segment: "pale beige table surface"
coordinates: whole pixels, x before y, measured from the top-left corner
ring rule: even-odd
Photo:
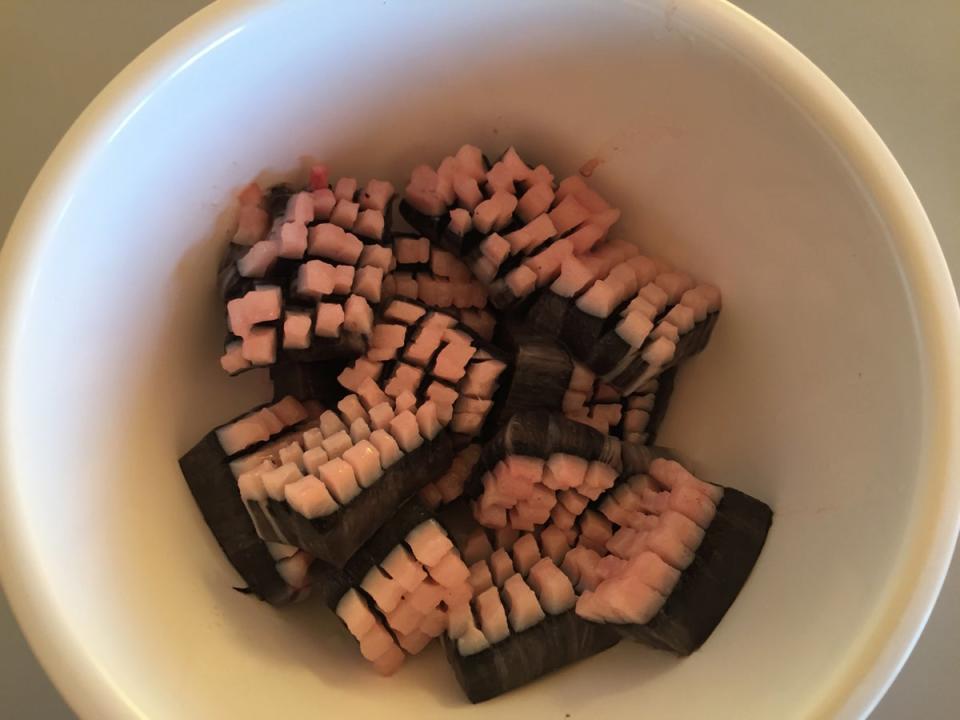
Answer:
[[[851,97],[889,145],[910,178],[931,218],[956,277],[960,279],[960,0],[739,0],[738,4],[778,31],[820,66]],[[205,4],[205,0],[0,0],[0,239],[4,235],[29,184],[58,139],[93,96],[141,50],[175,24]],[[876,720],[936,720],[960,717],[960,563],[955,562],[939,603],[909,662],[872,717]],[[0,597],[0,718],[59,720],[73,717],[33,658],[5,603]]]

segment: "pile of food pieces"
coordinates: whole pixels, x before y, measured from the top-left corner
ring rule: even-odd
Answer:
[[[482,702],[627,639],[682,655],[692,653],[710,636],[748,578],[765,541],[773,514],[766,504],[728,487],[697,477],[655,439],[683,361],[705,349],[720,312],[719,290],[642,253],[640,245],[609,236],[621,214],[576,174],[558,181],[545,165],[530,167],[512,147],[491,164],[478,148],[467,144],[438,165],[414,168],[394,216],[395,187],[385,180],[330,179],[326,166],[314,166],[306,188],[246,186],[239,194],[238,224],[218,274],[228,331],[220,364],[229,375],[267,367],[274,385],[275,399],[215,428],[180,459],[181,468],[205,520],[251,595],[276,606],[318,595],[338,617],[376,671],[387,676],[439,638],[458,682],[471,702]]]

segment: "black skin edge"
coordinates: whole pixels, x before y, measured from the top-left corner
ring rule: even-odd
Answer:
[[[515,368],[512,364],[507,364],[499,379],[498,385],[491,398],[492,404],[480,432],[480,439],[485,442],[492,438],[503,424],[513,413],[509,406]]]
[[[747,580],[762,550],[773,516],[772,510],[764,503],[737,490],[726,488],[713,521],[708,529],[692,564],[684,572],[664,606],[652,620],[644,625],[609,625],[625,637],[666,649],[680,655],[688,655],[702,646],[722,619]]]
[[[647,472],[650,464],[654,460],[659,458],[678,461],[679,459],[675,452],[668,448],[641,443],[616,441],[619,449],[619,464],[622,476],[627,477]]]
[[[187,484],[204,519],[227,558],[249,587],[250,591],[260,599],[275,605],[282,605],[293,601],[295,593],[277,572],[275,562],[257,532],[240,496],[235,479],[229,469],[228,460],[218,442],[215,432],[210,432],[180,459],[179,463]]]
[[[415,276],[422,273],[432,274],[429,263],[397,263],[394,272],[405,273]]]
[[[241,296],[253,288],[257,279],[240,276],[236,262],[245,255],[249,247],[235,244],[231,242],[223,256],[218,267],[218,289],[222,298],[228,300]]]
[[[627,299],[623,301],[613,309],[609,315],[604,319],[604,323],[601,330],[601,334],[605,334],[614,330],[622,318],[622,314],[636,297],[636,292]]]
[[[464,242],[466,236],[453,231],[449,226],[444,229],[442,234],[436,242],[438,246],[452,253],[456,256],[461,258],[465,255]]]
[[[305,349],[281,349],[282,355],[290,361],[300,363],[311,363],[349,359],[355,359],[366,352],[366,343],[360,334],[343,331],[338,338],[313,337],[310,347]]]
[[[274,284],[280,285],[282,287],[289,286],[290,282],[297,274],[300,266],[308,259],[306,254],[300,258],[290,258],[278,257],[270,271],[270,277]]]
[[[495,280],[487,289],[490,303],[500,310],[505,310],[509,308],[519,300],[504,280]]]
[[[701,351],[705,347],[719,316],[719,313],[713,313],[696,327],[689,332],[680,337],[674,356],[668,367],[675,367],[684,360]],[[622,373],[609,382],[614,386],[620,388],[626,388],[647,369],[648,365],[639,353]]]
[[[615,377],[609,380],[609,384],[619,389],[627,388],[641,375],[647,370],[648,364],[639,351],[625,369]]]
[[[535,247],[532,252],[528,253],[525,257],[529,258],[534,258],[561,239],[562,237],[566,237],[572,234],[576,230],[574,229],[568,231],[562,235],[556,235],[544,241]]]
[[[385,616],[377,605],[374,599],[359,586],[353,587],[354,583],[343,572],[330,568],[337,574],[332,580],[328,577],[325,583],[321,587],[326,588],[323,594],[324,601],[331,610],[335,613],[338,605],[343,596],[349,589],[353,588],[364,602],[367,608],[374,616],[377,621],[390,636],[395,644],[399,645],[399,639]],[[349,627],[338,617],[341,624],[349,634]],[[354,638],[358,645],[359,641]],[[349,637],[353,637],[352,632]]]
[[[481,479],[485,473],[493,469],[499,461],[509,455],[523,455],[546,458],[555,453],[564,453],[578,456],[588,460],[598,460],[609,463],[619,469],[621,465],[621,442],[615,438],[611,438],[593,428],[569,419],[561,414],[541,411],[524,411],[511,416],[483,447],[480,459],[465,483],[464,495],[469,498],[477,498],[482,492]]]
[[[346,365],[345,361],[331,361],[319,363],[280,362],[270,367],[270,377],[273,383],[275,401],[289,395],[305,400],[310,399],[319,401],[325,405],[334,406],[346,393],[336,378]]]
[[[257,501],[251,500],[246,500],[246,506],[251,516],[255,530],[262,539],[267,542],[281,543],[285,544],[285,539],[277,535],[272,525],[263,508]]]
[[[523,317],[534,307],[538,297],[547,292],[546,288],[536,288],[527,295],[520,297],[516,296],[503,279],[497,279],[488,288],[488,296],[491,304],[501,313]],[[538,329],[534,322],[531,331]]]
[[[520,454],[541,457],[548,456],[550,419],[546,413],[526,412],[515,414],[502,424],[499,431],[482,447],[480,460],[471,475],[481,474],[494,468],[499,461],[510,454]]]
[[[390,197],[385,206],[383,211],[384,221],[384,227],[379,244],[392,247],[394,234],[393,224],[394,210],[394,204],[397,197],[395,193],[394,195]]]
[[[575,303],[571,303],[567,310],[560,336],[561,341],[568,347],[575,357],[584,358],[588,356],[600,337],[606,318],[600,318],[583,311]]]
[[[554,339],[558,339],[564,327],[567,313],[569,309],[576,306],[571,298],[560,296],[548,288],[539,294],[536,300],[530,308],[526,316],[526,324],[532,331]]]
[[[284,289],[284,295],[291,303],[310,304],[315,305],[327,296],[322,296],[319,298],[314,298],[307,294],[301,294],[298,285],[297,276],[290,278],[287,285]],[[304,262],[309,260],[305,257]]]
[[[400,359],[395,356],[393,359],[384,361],[379,376],[374,379],[383,390],[396,373],[396,370],[401,363],[407,364],[422,370],[417,366]],[[395,401],[395,398],[390,398],[391,403]]]
[[[424,370],[424,379],[429,376],[433,377],[433,372],[438,356],[446,344],[441,340],[437,347],[427,360],[425,365],[421,368]],[[401,359],[406,360],[405,352]],[[411,361],[407,361],[410,364],[415,364]],[[407,346],[405,345],[403,349],[406,350]]]
[[[407,535],[420,524],[434,518],[434,514],[419,501],[416,497],[412,497],[400,506],[396,513],[376,531],[372,537],[356,552],[343,569],[344,574],[355,585],[359,585],[368,572],[374,565],[378,565],[399,545],[403,543]]]
[[[271,513],[286,534],[285,527],[292,526],[293,532],[291,543],[335,567],[342,569],[352,557],[394,513],[396,508],[449,468],[453,458],[453,448],[449,433],[441,432],[434,440],[425,442],[411,453],[406,454],[385,472],[373,486],[364,490],[346,506],[331,515],[311,521],[296,512],[285,503],[270,502]]]
[[[674,388],[677,368],[673,367],[662,373],[658,379],[659,385],[655,394],[654,405],[644,432],[648,434],[648,443],[655,443],[658,432],[667,412]]]
[[[465,235],[458,234],[446,226],[436,244],[470,264],[476,259],[475,254],[479,255],[478,246],[487,236],[471,228]]]
[[[697,324],[691,330],[680,337],[677,344],[672,364],[676,365],[702,351],[706,346],[720,313],[712,313]]]
[[[453,253],[470,266],[481,256],[480,245],[490,234],[496,233],[504,235],[523,227],[523,223],[514,215],[509,223],[499,230],[493,230],[489,233],[483,233],[475,229],[469,230],[466,235],[460,235],[449,229],[449,209],[443,217],[443,228],[435,242],[440,247]],[[520,254],[508,256],[499,268],[495,277],[500,278],[510,269],[517,266],[527,256]],[[519,258],[514,261],[510,258]],[[489,198],[485,194],[485,200]]]
[[[225,302],[241,297],[250,291],[262,286],[275,285],[281,287],[282,294],[285,299],[290,296],[289,287],[293,279],[289,272],[289,265],[284,265],[282,272],[277,270],[280,260],[275,261],[263,277],[245,277],[240,275],[235,261],[243,256],[250,248],[245,246],[239,246],[231,243],[224,258],[224,263],[218,271],[218,288],[221,296]],[[284,259],[285,263],[300,262]]]
[[[279,216],[284,214],[290,197],[298,191],[288,184],[281,183],[270,187],[264,194],[263,205],[272,221]]]
[[[557,241],[560,237],[554,237],[542,243],[531,254],[517,253],[509,255],[498,268],[494,281],[490,284],[488,289],[491,303],[500,310],[504,310],[526,300],[530,300],[541,291],[535,290],[528,296],[519,299],[505,283],[506,275],[512,270],[517,268],[529,258],[534,257]],[[622,306],[626,308],[626,303]]]
[[[421,404],[427,400],[427,389],[434,383],[450,388],[456,391],[457,389],[456,385],[444,379],[432,376],[429,371],[424,370],[420,383],[413,393],[417,400],[418,404]],[[418,366],[407,363],[414,367]]]
[[[292,292],[291,297],[293,298],[292,302],[301,307],[305,305],[313,305],[315,309],[315,305],[319,302],[343,305],[349,297],[351,293],[343,294],[327,294],[318,299]]]
[[[584,362],[596,375],[603,375],[611,371],[627,354],[633,350],[632,346],[628,343],[617,333],[615,329],[611,329],[600,337],[594,344],[590,352],[585,357]]]
[[[687,332],[679,336],[675,348],[674,355],[670,363],[671,366],[675,366],[681,363],[686,359],[692,356],[694,348],[700,344],[701,335],[707,324],[707,320],[705,318],[702,322],[695,324],[693,328]]]
[[[664,319],[669,312],[673,309],[677,303],[670,303],[668,302],[660,312],[654,317],[653,321],[653,325],[656,326],[660,321]]]
[[[451,435],[453,444],[454,454],[457,454],[463,450],[471,444],[475,444],[477,441],[477,436],[461,433],[451,431]]]
[[[719,311],[708,315],[706,320],[706,324],[700,336],[699,343],[691,350],[691,354],[696,354],[702,351],[708,343],[714,329],[719,318]]]
[[[472,269],[477,261],[484,256],[480,246],[487,236],[476,230],[471,229],[465,237],[462,245],[462,249],[459,255],[461,259],[468,267]]]
[[[515,413],[530,410],[541,410],[549,412],[560,412],[573,370],[573,361],[563,348],[554,343],[535,340],[527,340],[517,346],[512,364],[508,365],[510,376],[502,379],[494,398],[494,404],[486,427],[496,428]]]
[[[308,572],[308,578],[313,594],[319,594],[323,601],[330,609],[335,611],[337,605],[344,594],[351,586],[351,580],[344,572],[320,560],[314,560]]]
[[[520,252],[508,255],[503,261],[498,268],[494,279],[504,279],[507,274],[521,265],[528,257]],[[509,234],[510,230],[505,229],[502,231],[496,231],[501,234]]]
[[[297,545],[299,529],[294,517],[294,513],[290,510],[285,500],[278,501],[270,496],[267,501],[267,509],[275,524],[285,538],[285,544]]]
[[[464,237],[462,244],[462,248],[461,257],[465,258],[469,257],[474,260],[482,254],[480,250],[480,245],[487,236],[479,231],[471,228]]]
[[[444,634],[443,643],[446,656],[463,691],[472,703],[482,702],[522,686],[563,667],[601,652],[617,644],[619,635],[612,627],[585,621],[570,610],[559,615],[548,615],[538,624],[519,633],[512,633],[504,640],[479,653],[465,657],[460,655],[456,642]]]
[[[525,318],[538,299],[539,295],[546,292],[546,288],[537,288],[528,295],[518,300],[516,304],[507,311],[501,311],[495,308],[493,310],[498,318],[509,317]]]
[[[535,324],[526,322],[522,317],[518,317],[519,313],[510,312],[504,315],[502,320],[496,326],[493,342],[499,347],[508,351],[515,352],[518,347],[524,343],[532,341],[545,342],[557,344],[556,337],[541,332]]]
[[[221,296],[225,302],[237,298],[241,297],[254,288],[256,282],[262,279],[257,278],[247,278],[240,275],[235,264],[233,264],[221,270],[218,276],[218,286]]]
[[[469,538],[477,528],[482,528],[475,520],[468,498],[461,496],[441,507],[436,511],[437,519],[447,532],[457,549],[462,553]]]
[[[310,347],[306,348],[283,348],[284,335],[283,330],[284,325],[282,319],[271,323],[277,327],[279,355],[284,359],[294,362],[305,363],[313,363],[331,360],[354,359],[366,352],[367,346],[366,340],[362,335],[342,330],[340,336],[336,338],[319,337],[311,331]],[[298,299],[285,301],[284,311],[297,311],[309,313],[311,320],[311,329],[316,323],[316,301],[309,305],[302,305],[305,301],[295,294],[291,286],[291,295]],[[336,301],[341,304],[346,300],[346,296],[329,295],[322,298],[324,302]]]
[[[291,294],[291,298],[284,303],[284,312],[301,312],[311,314],[311,320],[315,322],[316,304],[319,301],[308,298],[304,298]]]
[[[405,200],[401,200],[399,204],[399,214],[412,228],[422,236],[427,237],[431,242],[439,244],[449,219],[447,214],[440,216],[430,216],[420,212]]]

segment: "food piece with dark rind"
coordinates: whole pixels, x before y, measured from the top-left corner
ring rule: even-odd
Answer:
[[[443,642],[447,658],[463,691],[471,702],[479,703],[524,685],[565,666],[596,654],[615,645],[621,637],[611,627],[582,620],[572,610],[558,615],[549,615],[532,627],[519,633],[513,633],[503,640],[480,652],[469,656],[460,655],[456,642],[444,635]]]
[[[658,379],[659,383],[655,395],[654,406],[650,414],[645,431],[648,444],[654,444],[661,425],[666,415],[673,392],[678,368],[674,367],[660,375]]]
[[[359,548],[391,517],[399,506],[448,469],[453,459],[453,446],[449,433],[445,431],[411,451],[405,454],[372,485],[361,492],[347,504],[332,514],[311,520],[294,511],[287,503],[270,499],[269,505],[270,512],[292,543],[316,557],[338,568],[342,568]]]
[[[336,196],[336,208],[344,207],[345,213],[335,222],[328,211],[314,213],[318,206],[317,192],[328,193],[332,203],[340,185],[307,188],[299,189],[287,184],[280,184],[266,189],[256,207],[269,218],[266,235],[254,244],[230,242],[218,269],[218,283],[223,299],[229,301],[241,297],[258,286],[273,285],[283,289],[281,318],[266,325],[277,330],[277,350],[272,360],[250,363],[256,368],[287,360],[295,362],[316,362],[357,357],[366,351],[367,345],[362,320],[355,315],[352,328],[349,321],[333,336],[332,331],[320,332],[312,325],[317,321],[316,303],[344,306],[355,294],[375,305],[389,275],[380,277],[381,288],[370,282],[374,274],[369,274],[365,283],[359,281],[367,263],[363,259],[349,256],[352,250],[343,257],[333,258],[314,248],[314,227],[333,224],[341,233],[351,233],[348,239],[351,247],[375,246],[389,248],[392,244],[391,215],[395,195],[387,196],[390,184],[374,180],[374,197],[366,190],[372,185],[354,193],[353,198],[359,200],[360,208],[345,194]],[[299,272],[315,259],[334,263],[338,269],[357,270],[356,282],[352,276],[345,286],[337,286],[334,292],[316,289],[304,295],[299,288]],[[297,252],[295,240],[292,247],[294,255],[284,254],[283,245],[294,236],[285,235],[285,230],[296,225],[303,233],[304,247]],[[244,260],[254,255],[258,249],[274,248],[273,254],[266,250],[258,256],[256,277],[242,276]],[[286,321],[292,317],[297,321],[289,326],[297,332],[285,339]],[[304,211],[296,200],[306,198],[308,206],[313,190],[313,207]],[[233,375],[251,369],[231,363],[229,370]],[[308,315],[312,324],[304,340],[302,323]],[[354,178],[340,178],[350,182],[344,187],[347,194]],[[241,206],[253,201],[240,195]],[[256,184],[247,187],[261,193]],[[227,343],[235,343],[237,338],[230,336]],[[384,273],[389,273],[389,267],[381,267]],[[362,208],[358,222],[356,212]]]
[[[289,586],[277,572],[275,561],[257,532],[238,490],[236,480],[230,470],[228,460],[220,444],[215,431],[212,431],[182,457],[179,463],[188,486],[204,519],[227,558],[248,585],[250,591],[261,599],[275,605],[282,605],[297,599],[300,593]]]
[[[772,511],[768,505],[735,489],[725,488],[715,516],[695,554],[694,561],[681,575],[677,584],[653,619],[644,625],[614,624],[608,625],[623,636],[683,655],[688,655],[700,647],[718,625],[746,582],[760,554],[772,522]]]
[[[704,350],[711,336],[720,314],[719,310],[708,314],[706,318],[698,322],[690,331],[680,335],[674,350],[672,359],[654,377],[661,378],[667,372],[683,364],[684,361]],[[609,382],[616,387],[622,389],[629,389],[636,379],[648,371],[649,367],[641,351],[636,353],[623,369],[616,373],[614,377],[609,378]],[[651,340],[644,347],[648,347]]]

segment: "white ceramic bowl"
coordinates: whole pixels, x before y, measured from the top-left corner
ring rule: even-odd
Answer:
[[[958,524],[958,373],[958,310],[939,246],[913,191],[876,134],[836,87],[784,41],[730,5],[706,0],[614,2],[353,0],[349,3],[220,3],[191,18],[136,60],[84,113],[48,162],[17,218],[2,254],[2,546],[4,586],[38,656],[75,709],[90,718],[443,717],[499,712],[505,717],[693,717],[768,718],[861,715],[881,697],[922,628],[946,570]],[[507,143],[567,174],[594,156],[602,161],[594,182],[625,210],[620,233],[723,287],[726,307],[710,348],[685,371],[663,438],[689,455],[707,478],[739,487],[768,501],[777,512],[765,551],[740,597],[705,647],[684,661],[630,643],[481,707],[468,707],[438,651],[387,680],[374,677],[328,614],[314,604],[279,612],[230,590],[236,578],[201,521],[178,471],[175,459],[208,428],[267,393],[262,378],[226,379],[216,363],[222,326],[212,280],[224,233],[217,222],[234,189],[264,168],[293,168],[303,153],[325,158],[340,174],[390,175],[398,183],[418,160],[436,160],[466,140],[498,153]]]

